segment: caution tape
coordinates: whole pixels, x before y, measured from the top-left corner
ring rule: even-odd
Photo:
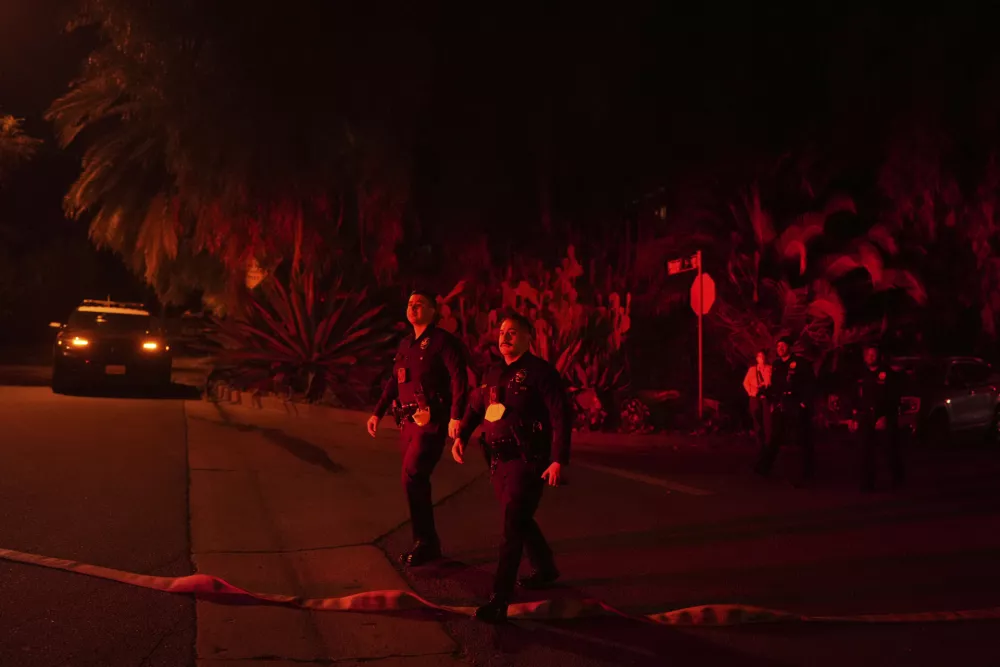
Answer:
[[[476,607],[437,604],[409,591],[395,590],[373,591],[338,597],[313,598],[253,592],[236,587],[217,577],[205,574],[196,574],[178,577],[165,577],[139,574],[111,568],[0,548],[0,559],[75,573],[174,594],[191,594],[212,600],[255,600],[265,603],[319,611],[381,612],[426,609],[471,616]],[[781,622],[876,623],[916,623],[1000,619],[1000,606],[975,610],[833,616],[807,616],[785,611],[735,604],[704,605],[644,615],[627,614],[597,599],[558,598],[547,600],[511,604],[508,611],[509,618],[539,620],[559,620],[598,616],[616,616],[657,624],[715,626]]]

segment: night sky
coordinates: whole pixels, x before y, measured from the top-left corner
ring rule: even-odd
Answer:
[[[435,221],[462,219],[487,230],[508,227],[531,229],[539,219],[538,181],[542,171],[550,182],[556,229],[614,229],[634,199],[663,184],[697,178],[723,179],[764,154],[777,153],[792,144],[810,144],[826,159],[848,163],[861,181],[882,157],[884,146],[902,118],[918,111],[948,126],[976,129],[966,151],[974,161],[979,137],[996,135],[998,59],[986,10],[972,12],[954,5],[925,14],[891,12],[874,6],[851,11],[842,3],[801,3],[784,7],[714,5],[677,9],[658,2],[633,2],[610,9],[566,4],[564,10],[430,6],[415,26],[417,44],[426,44],[427,82],[415,143],[414,197],[434,241],[447,239],[451,229]],[[47,243],[53,236],[84,238],[86,222],[63,221],[59,201],[76,173],[77,157],[58,150],[41,116],[48,104],[65,90],[93,42],[90,33],[66,34],[62,29],[73,8],[71,0],[0,0],[0,110],[26,118],[26,130],[47,140],[44,150],[0,193],[0,215],[27,230],[25,244]],[[115,260],[101,260],[101,288],[125,280]]]

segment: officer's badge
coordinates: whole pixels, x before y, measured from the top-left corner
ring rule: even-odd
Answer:
[[[426,350],[428,347],[430,343],[430,338],[426,338],[421,341],[420,346],[421,350]]]
[[[413,415],[413,421],[419,426],[423,427],[430,422],[431,415],[430,410],[425,408],[425,409],[417,409]]]
[[[516,372],[514,377],[515,381],[520,384],[524,382],[527,376],[527,372],[525,369],[521,369]]]
[[[878,378],[879,381],[882,382],[886,380],[887,374],[885,371],[879,373]]]
[[[505,411],[505,406],[501,403],[491,403],[488,407],[485,413],[485,419],[489,422],[495,422],[502,418]]]

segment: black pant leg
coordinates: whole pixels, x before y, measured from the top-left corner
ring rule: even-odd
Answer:
[[[813,437],[810,410],[799,408],[799,412],[796,420],[797,432],[796,437],[802,454],[803,464],[803,475],[804,479],[809,480],[813,478],[815,474],[815,449]]]
[[[759,397],[749,397],[749,411],[751,416],[756,439],[759,445],[763,447],[767,441],[767,434],[764,425],[764,417],[766,405]]]
[[[407,497],[411,518],[414,541],[437,542],[438,538],[435,527],[430,477],[443,452],[445,441],[445,431],[443,425],[432,423],[422,427],[412,423],[406,423],[402,430],[405,449],[403,458],[402,481]]]
[[[861,489],[873,489],[875,484],[877,471],[876,453],[877,451],[877,437],[874,429],[871,425],[865,424],[861,424],[859,434],[861,449]]]
[[[892,428],[886,432],[885,438],[886,456],[887,454],[893,484],[898,485],[904,482],[905,474],[904,464],[902,452],[900,432],[898,428]]]
[[[769,413],[768,418],[770,425],[768,436],[762,444],[755,469],[759,474],[766,475],[770,473],[776,459],[785,436],[787,422],[786,415],[778,409],[770,413],[770,406],[765,406]]]
[[[544,481],[540,478],[541,470],[520,460],[515,460],[498,464],[494,477],[494,487],[500,497],[503,508],[503,536],[500,548],[498,565],[494,585],[494,594],[503,599],[510,599],[513,593],[522,556],[527,541],[534,556],[544,558],[546,551],[551,560],[551,552],[533,518],[544,488]]]

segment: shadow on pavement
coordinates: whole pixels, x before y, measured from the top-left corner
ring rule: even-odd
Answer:
[[[293,456],[306,463],[319,467],[328,472],[335,473],[345,472],[346,468],[332,460],[324,449],[311,443],[304,439],[293,436],[279,429],[263,427],[233,421],[220,410],[220,421],[194,416],[190,419],[217,424],[243,432],[251,432],[260,433],[265,439],[283,449]]]

